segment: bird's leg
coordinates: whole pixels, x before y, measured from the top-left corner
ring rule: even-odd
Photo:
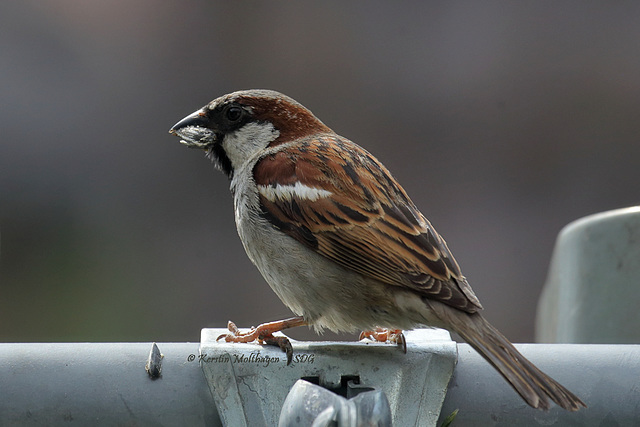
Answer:
[[[361,332],[359,339],[369,338],[369,339],[380,342],[389,342],[394,343],[401,347],[404,353],[407,351],[406,346],[406,340],[402,330],[398,330],[383,328],[376,328],[375,330],[365,331]]]
[[[248,332],[241,332],[234,322],[229,321],[228,324],[229,333],[220,335],[217,340],[224,338],[226,342],[243,343],[251,342],[256,340],[260,343],[264,343],[268,345],[275,345],[282,349],[287,354],[287,366],[291,363],[293,352],[292,347],[288,338],[281,336],[276,337],[272,334],[289,328],[308,325],[304,319],[300,316],[283,320],[265,323],[261,324],[256,327],[252,327]]]

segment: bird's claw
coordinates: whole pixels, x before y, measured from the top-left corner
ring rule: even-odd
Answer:
[[[246,343],[254,341],[259,339],[259,333],[258,328],[253,327],[247,332],[241,332],[234,322],[228,321],[228,327],[229,333],[218,336],[216,340],[217,341],[224,338],[226,342],[242,343]]]
[[[366,338],[379,342],[388,342],[397,344],[403,351],[406,355],[407,349],[406,338],[401,330],[395,330],[384,328],[376,328],[376,330],[366,331],[361,332],[358,340],[362,340]]]
[[[257,341],[262,344],[270,345],[279,347],[287,355],[287,366],[292,362],[293,350],[292,346],[288,338],[284,336],[274,336],[270,324],[264,324],[257,327],[251,327],[249,331],[245,332],[241,332],[239,328],[233,322],[229,321],[228,326],[229,333],[218,336],[216,340],[217,341],[224,338],[225,342],[242,343],[247,343]]]
[[[287,357],[287,365],[290,365],[292,361],[293,349],[289,339],[284,336],[274,336],[270,334],[269,336],[261,337],[260,336],[259,340],[264,341],[265,344],[278,346],[285,353]]]

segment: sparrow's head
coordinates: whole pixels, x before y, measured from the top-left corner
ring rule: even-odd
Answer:
[[[181,143],[190,147],[204,149],[215,164],[228,176],[232,177],[235,170],[267,148],[273,146],[321,133],[333,132],[303,106],[294,100],[278,92],[269,90],[246,90],[228,94],[214,100],[199,110],[181,120],[171,128],[170,132],[181,138]]]

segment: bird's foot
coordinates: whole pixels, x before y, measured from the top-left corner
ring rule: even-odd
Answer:
[[[229,333],[220,335],[217,340],[224,338],[226,342],[243,343],[247,343],[257,341],[262,344],[272,345],[277,346],[287,354],[287,365],[291,364],[293,352],[291,344],[288,338],[284,336],[274,336],[273,334],[282,330],[294,327],[307,325],[302,317],[296,317],[288,319],[261,324],[256,327],[252,327],[248,332],[242,332],[233,322],[229,321],[228,324]]]
[[[401,347],[404,353],[407,353],[406,340],[402,330],[398,330],[383,328],[376,328],[375,330],[365,331],[361,332],[359,339],[361,340],[367,338],[373,340],[373,341],[394,343]]]

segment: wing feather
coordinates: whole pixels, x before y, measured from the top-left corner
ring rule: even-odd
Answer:
[[[337,135],[328,134],[293,145],[281,146],[261,159],[254,168],[254,178],[260,192],[260,201],[264,216],[275,227],[322,255],[347,268],[390,285],[406,287],[425,297],[437,300],[462,310],[472,313],[482,308],[443,239],[439,235],[381,163],[359,146]]]

